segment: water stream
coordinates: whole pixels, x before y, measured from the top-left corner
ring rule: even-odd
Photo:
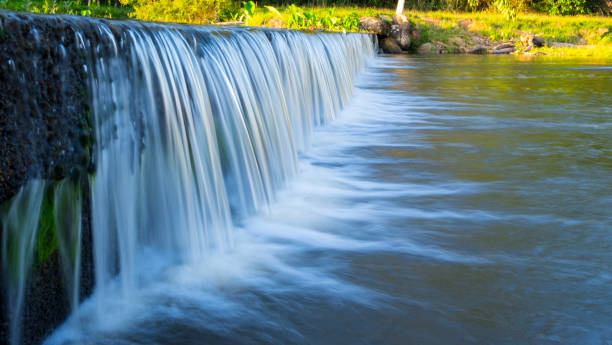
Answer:
[[[337,119],[315,131],[311,147],[300,154],[295,176],[269,206],[235,224],[232,250],[211,255],[202,261],[165,268],[139,290],[128,313],[123,299],[108,300],[106,315],[101,321],[93,312],[98,296],[86,302],[67,324],[48,340],[48,344],[64,343],[127,344],[136,343],[177,344],[201,343],[222,344],[435,344],[464,343],[601,344],[612,339],[612,316],[607,303],[610,299],[610,240],[612,193],[610,70],[578,63],[523,62],[504,57],[396,58],[377,58],[358,80],[354,97]]]

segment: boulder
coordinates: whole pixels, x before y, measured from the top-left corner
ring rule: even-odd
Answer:
[[[512,42],[507,42],[498,45],[494,47],[494,50],[500,50],[512,48],[513,49],[515,48],[515,44]]]
[[[447,45],[441,42],[432,42],[433,44],[433,52],[440,54],[444,54],[448,53],[452,51]]]
[[[389,36],[395,40],[402,50],[409,50],[411,42],[410,31],[410,26],[408,22],[401,24],[393,24],[391,27],[390,34]]]
[[[385,38],[381,41],[380,46],[384,53],[393,54],[398,54],[402,52],[402,50],[398,44],[393,38],[388,37],[386,38]]]
[[[415,27],[416,28],[412,28],[411,33],[411,38],[412,42],[417,42],[421,41],[422,35],[421,37],[421,33],[419,29]]]
[[[494,54],[509,54],[515,51],[515,48],[513,47],[508,47],[510,48],[496,49],[493,50],[489,53]]]
[[[449,40],[452,45],[459,47],[461,47],[465,45],[465,41],[463,38],[456,36],[454,36]]]
[[[384,36],[388,36],[391,26],[389,22],[387,22],[380,18],[370,17],[360,17],[359,20],[359,27],[360,29],[375,33],[375,34]]]
[[[487,48],[482,46],[477,46],[475,47],[474,47],[469,50],[468,51],[469,54],[487,54],[488,52]]]
[[[538,36],[531,34],[523,34],[521,37],[521,41],[523,45],[524,46],[541,47],[545,45],[546,43],[544,39]]]
[[[426,54],[431,53],[431,43],[424,43],[418,47],[417,52],[420,54]]]
[[[544,39],[540,37],[536,36],[533,36],[532,39],[533,45],[537,47],[541,47],[545,45],[546,43]]]
[[[402,14],[394,14],[392,18],[393,25],[394,24],[409,24],[409,22],[406,16]]]

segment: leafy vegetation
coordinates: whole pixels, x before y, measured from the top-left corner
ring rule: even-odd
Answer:
[[[283,9],[279,10],[271,6],[267,6],[259,8],[250,1],[244,5],[243,9],[239,12],[242,16],[238,18],[234,16],[229,20],[243,19],[246,24],[254,26],[267,26],[273,19],[280,20],[287,28],[298,29],[321,29],[333,31],[358,31],[359,17],[364,14],[358,9],[345,8],[341,9],[331,8],[302,8],[293,4]]]
[[[478,45],[483,39],[489,42],[514,41],[521,51],[520,38],[522,33],[536,34],[549,41],[581,45],[581,53],[570,47],[542,48],[537,51],[558,56],[586,56],[594,54],[612,56],[609,48],[612,44],[612,17],[583,14],[568,16],[561,15],[594,12],[599,0],[532,0],[528,3],[524,0],[453,0],[453,7],[443,5],[441,0],[418,0],[406,0],[407,8],[428,8],[422,4],[429,4],[431,8],[467,9],[471,12],[429,11],[408,10],[404,12],[420,33],[420,37],[413,39],[413,46],[428,42],[445,45],[448,52],[461,51],[458,47]],[[204,24],[228,21],[241,22],[245,25],[283,27],[295,29],[318,29],[345,32],[359,31],[359,18],[366,16],[392,15],[395,2],[389,3],[387,8],[345,6],[341,7],[301,7],[299,1],[275,8],[273,1],[267,1],[263,4],[252,1],[238,3],[234,0],[111,0],[104,5],[93,4],[89,5],[83,0],[66,1],[46,0],[36,1],[0,0],[0,7],[18,11],[29,11],[43,13],[60,13],[117,19],[132,18],[141,20]],[[380,3],[375,0],[368,3]],[[529,11],[535,9],[540,13]],[[326,4],[337,4],[332,1]]]
[[[591,14],[609,14],[611,10],[606,0],[405,0],[405,9],[411,10],[428,11],[495,11],[504,14],[527,12],[540,12],[557,15]],[[293,0],[289,2],[285,0],[266,0],[266,4],[285,8],[293,3],[297,6],[308,7],[342,7],[351,6],[394,9],[398,1],[392,0],[321,0],[317,1],[311,0]]]
[[[241,20],[252,23],[254,17],[282,17],[284,22],[291,22],[290,27],[310,27],[319,22],[321,27],[335,29],[353,27],[350,18],[342,19],[352,13],[341,13],[333,8],[348,8],[362,16],[369,11],[382,12],[378,9],[393,9],[396,5],[396,0],[293,0],[289,3],[285,0],[268,0],[259,3],[251,1],[242,3],[236,0],[98,0],[94,3],[90,0],[0,0],[0,8],[16,11],[27,11],[39,13],[81,15],[114,19],[133,18],[143,20],[204,24],[218,21]],[[608,0],[406,0],[405,5],[406,10],[467,12],[478,13],[497,13],[508,19],[512,20],[522,13],[546,13],[550,15],[605,14],[612,14]]]
[[[88,16],[100,18],[115,19],[123,19],[128,18],[128,14],[132,11],[131,7],[125,6],[106,4],[107,5],[91,4],[87,5],[87,2],[67,0],[15,0],[0,0],[0,8],[20,12],[28,12],[48,14],[64,14],[82,16]]]
[[[214,22],[218,20],[219,14],[232,13],[236,6],[232,1],[228,0],[120,0],[122,4],[133,8],[133,12],[129,13],[130,17],[141,20],[152,21],[177,22],[181,23],[206,24]]]

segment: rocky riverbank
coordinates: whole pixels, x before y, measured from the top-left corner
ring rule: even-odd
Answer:
[[[595,45],[587,43],[609,40],[611,28],[604,26],[593,29],[581,29],[578,35],[577,43],[559,42],[553,38],[546,38],[540,34],[513,29],[501,35],[507,39],[495,39],[497,35],[491,34],[487,36],[482,33],[484,24],[474,19],[465,19],[455,22],[443,22],[439,19],[425,16],[420,16],[388,15],[381,14],[376,16],[359,18],[359,31],[377,34],[380,49],[383,53],[392,54],[410,53],[415,54],[485,54],[544,55],[548,54],[557,55],[564,55],[569,49],[575,56],[577,52],[587,52],[586,56],[595,51],[607,51],[605,46]],[[418,18],[419,22],[414,21]]]
[[[438,41],[424,39],[418,24],[413,23],[405,16],[396,14],[392,16],[382,15],[375,17],[360,17],[359,22],[360,30],[376,34],[378,38],[379,48],[383,53],[392,54],[412,53],[421,54],[497,54],[545,55],[545,52],[534,52],[535,48],[547,47],[558,48],[586,48],[586,45],[571,44],[551,41],[547,41],[541,36],[527,32],[515,31],[517,39],[513,40],[492,40],[469,32],[470,21],[459,22],[459,27],[465,29],[461,33],[449,37],[446,43]],[[609,32],[607,28],[602,28],[598,31],[598,35],[604,35]]]

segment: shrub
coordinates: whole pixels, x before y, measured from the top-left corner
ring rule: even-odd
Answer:
[[[178,22],[200,24],[206,24],[217,20],[219,15],[224,16],[228,9],[236,6],[229,0],[121,0],[122,4],[133,6],[133,12],[129,15],[135,19],[151,21],[159,21]]]
[[[586,0],[545,0],[545,7],[548,13],[552,15],[568,15],[583,14],[588,12]]]

